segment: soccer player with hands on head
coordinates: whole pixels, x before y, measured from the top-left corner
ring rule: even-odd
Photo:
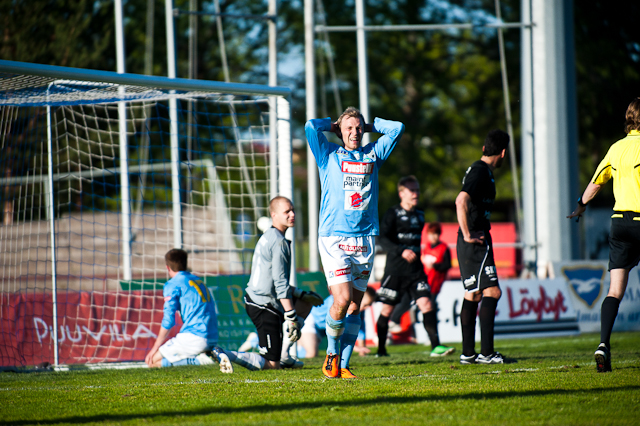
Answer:
[[[166,253],[165,258],[166,266],[170,279],[163,287],[164,303],[164,313],[161,327],[154,345],[145,357],[145,361],[149,367],[163,367],[183,365],[194,365],[213,364],[214,360],[220,363],[220,370],[225,373],[234,371],[227,356],[216,347],[218,336],[217,319],[215,301],[201,279],[187,271],[188,253],[180,249],[172,249]],[[175,315],[178,310],[183,323],[181,330],[175,337],[164,343],[171,329],[175,324]]]
[[[257,330],[259,345],[259,354],[233,351],[224,351],[231,361],[251,370],[290,368],[302,368],[303,362],[289,355],[290,346],[300,338],[303,324],[312,307],[323,304],[323,298],[315,292],[301,290],[290,285],[291,257],[290,243],[285,237],[285,231],[295,225],[295,213],[294,206],[288,198],[279,196],[271,199],[269,207],[273,225],[260,238],[255,249],[252,262],[251,275],[244,296],[246,310]]]
[[[610,338],[621,300],[625,293],[628,282],[629,271],[640,262],[640,174],[639,170],[640,162],[640,97],[630,102],[625,115],[625,129],[627,136],[613,144],[596,170],[591,181],[578,201],[578,206],[567,218],[578,218],[585,212],[587,204],[594,198],[605,183],[613,179],[614,204],[609,237],[610,254],[609,259],[610,283],[609,291],[601,306],[601,341],[594,355],[598,372],[611,372]]]
[[[490,231],[490,219],[496,194],[493,171],[502,165],[510,139],[508,134],[501,130],[492,130],[485,138],[482,157],[468,168],[462,183],[462,189],[455,201],[459,229],[457,243],[457,253],[460,269],[461,279],[465,289],[465,293],[460,317],[463,352],[460,357],[460,364],[496,364],[504,362],[504,357],[498,352],[494,351],[494,324],[497,305],[502,293],[499,286]],[[475,354],[475,333],[478,304],[482,301],[479,315],[481,335],[481,354]]]
[[[367,123],[358,109],[349,106],[334,123],[330,118],[309,120],[305,126],[306,137],[319,169],[322,190],[318,245],[329,289],[334,301],[326,318],[326,329],[328,342],[327,355],[322,368],[323,374],[329,378],[357,378],[349,369],[349,362],[361,324],[360,306],[372,269],[375,251],[374,236],[379,234],[378,213],[378,177],[379,169],[395,147],[404,131],[403,123],[376,118],[373,123]],[[361,146],[364,132],[375,132],[383,134],[376,142]],[[328,142],[323,132],[333,132],[341,141],[343,146]]]

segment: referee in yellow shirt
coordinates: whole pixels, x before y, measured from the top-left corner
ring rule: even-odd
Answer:
[[[610,336],[618,311],[620,302],[624,295],[627,285],[629,271],[639,263],[640,259],[640,97],[630,103],[626,112],[626,137],[613,144],[598,167],[591,181],[578,201],[578,206],[568,218],[580,217],[585,211],[587,204],[594,198],[602,186],[612,178],[615,202],[609,236],[610,254],[609,258],[610,286],[608,294],[601,305],[601,342],[594,354],[598,372],[611,372]]]

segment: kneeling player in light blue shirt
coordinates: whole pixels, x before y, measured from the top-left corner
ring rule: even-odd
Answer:
[[[146,356],[145,361],[149,367],[164,367],[182,365],[190,365],[213,364],[214,360],[220,362],[222,372],[232,372],[231,364],[225,354],[217,351],[215,346],[218,339],[218,331],[215,301],[200,278],[186,271],[188,256],[186,251],[179,249],[173,249],[165,254],[165,260],[170,279],[164,286],[163,292],[164,298],[164,314],[160,329],[155,344]],[[175,315],[178,310],[184,325],[176,336],[165,343],[166,338],[175,324]]]

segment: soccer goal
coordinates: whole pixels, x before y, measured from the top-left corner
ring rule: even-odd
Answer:
[[[204,279],[219,307],[220,343],[232,349],[245,339],[242,293],[258,233],[256,221],[268,215],[268,201],[277,194],[292,197],[292,179],[289,88],[154,77],[0,61],[0,298],[0,367],[141,361],[153,344],[163,312],[162,284],[168,279],[163,255],[174,246],[188,251],[190,270]],[[277,114],[276,128],[270,128],[270,114]]]

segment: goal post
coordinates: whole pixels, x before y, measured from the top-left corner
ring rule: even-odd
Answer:
[[[273,192],[294,199],[290,121],[290,88],[169,78],[31,64],[0,60],[0,331],[0,368],[34,366],[42,363],[65,364],[141,361],[154,342],[162,316],[162,286],[168,279],[163,256],[170,248],[181,247],[189,253],[189,268],[203,279],[217,303],[221,346],[234,349],[242,343],[251,328],[242,308],[242,293],[259,233],[255,222],[268,214],[268,204]],[[274,131],[277,135],[275,147],[269,140]]]

